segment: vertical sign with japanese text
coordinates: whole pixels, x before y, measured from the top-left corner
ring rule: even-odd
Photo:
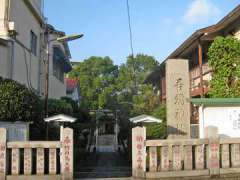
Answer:
[[[189,101],[190,97],[190,88],[188,60],[180,59],[169,59],[166,63],[166,92],[167,114],[168,138],[190,138],[190,105]]]
[[[68,178],[72,178],[73,176],[73,130],[69,128],[64,128],[62,131],[61,139],[62,143],[61,158],[62,156],[61,163],[61,172],[66,179]]]
[[[0,128],[0,179],[6,178],[4,177],[6,174],[6,129],[4,128]]]
[[[145,176],[146,166],[146,148],[144,144],[146,139],[146,128],[144,127],[136,127],[132,129],[132,167],[133,167],[132,171],[133,171],[132,173],[134,177],[143,177]]]

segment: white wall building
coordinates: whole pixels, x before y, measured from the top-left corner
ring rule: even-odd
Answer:
[[[206,136],[208,132],[204,130],[208,127],[214,127],[217,129],[219,136],[223,138],[226,137],[240,137],[240,98],[202,98],[196,99],[198,98],[194,98],[191,100],[195,105],[199,106],[199,132],[198,137],[202,138],[206,137]]]
[[[0,76],[18,81],[34,91],[40,96],[44,96],[44,91],[45,85],[44,60],[46,60],[46,25],[42,11],[42,0],[0,0],[0,72]],[[49,98],[59,98],[66,95],[66,87],[63,80],[60,80],[54,77],[55,68],[59,69],[59,67],[63,68],[62,71],[64,71],[64,66],[53,66],[54,46],[59,46],[64,55],[63,61],[67,62],[68,64],[70,55],[67,44],[52,43],[50,46],[50,65],[49,72],[50,76],[49,87]],[[63,36],[64,33],[52,29],[52,34],[48,37]]]

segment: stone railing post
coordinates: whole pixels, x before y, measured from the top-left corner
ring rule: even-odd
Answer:
[[[73,130],[69,128],[63,128],[61,131],[61,145],[62,143],[61,151],[61,155],[60,159],[61,165],[61,174],[64,180],[72,180],[73,178]]]
[[[219,139],[218,131],[217,127],[211,126],[207,126],[209,127],[206,127],[204,131],[205,131],[205,138],[208,138],[209,140],[208,150],[207,154],[208,158],[207,158],[208,160],[207,165],[209,169],[210,175],[219,175],[220,173],[220,161],[219,152],[220,148]]]
[[[144,127],[136,127],[132,129],[132,176],[138,178],[145,178],[146,166],[146,148],[145,144],[146,136],[146,128]]]
[[[6,129],[4,128],[0,128],[0,179],[5,179],[6,175]]]

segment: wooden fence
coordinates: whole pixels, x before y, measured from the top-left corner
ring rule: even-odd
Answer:
[[[3,179],[12,180],[19,180],[32,179],[36,180],[45,179],[73,179],[73,130],[69,128],[63,128],[61,132],[61,136],[60,141],[27,141],[7,142],[6,139],[7,134],[6,129],[0,127],[0,180],[5,180]]]
[[[157,140],[146,140],[146,131],[145,127],[137,127],[132,129],[132,163],[133,177],[140,178],[160,178],[191,177],[202,176],[207,177],[225,176],[229,174],[240,174],[240,138],[220,138],[216,137],[203,139],[179,139]]]

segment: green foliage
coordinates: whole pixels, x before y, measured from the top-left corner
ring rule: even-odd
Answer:
[[[64,100],[53,99],[49,99],[48,102],[48,115],[50,116],[60,114],[64,114],[72,116],[73,114],[73,109],[70,103],[68,103]]]
[[[162,123],[158,123],[146,124],[147,133],[147,137],[150,138],[166,138],[167,131],[166,118],[166,107],[165,105],[161,105],[154,109],[154,111],[150,114],[154,117],[162,120]]]
[[[213,70],[213,77],[210,83],[211,88],[209,93],[211,97],[240,97],[240,41],[237,39],[233,37],[217,37],[214,41],[209,49],[208,55],[209,63]]]
[[[2,79],[1,77],[0,82],[0,121],[12,121],[10,122],[17,121],[39,121],[41,118],[41,106],[39,97],[33,92],[23,85],[22,85],[15,81],[7,79]]]
[[[91,58],[85,60],[78,65],[76,69],[73,70],[70,74],[71,77],[76,77],[79,79],[80,83],[81,96],[83,97],[82,103],[90,109],[104,108],[112,102],[107,101],[115,95],[114,89],[115,91],[114,85],[116,81],[116,77],[118,76],[118,66],[114,65],[112,60],[108,57],[89,57]]]
[[[138,94],[137,95],[133,95],[133,108],[132,110],[134,114],[151,114],[156,107],[157,106],[159,105],[159,97],[153,90],[153,86],[144,84],[140,86],[138,90]]]

